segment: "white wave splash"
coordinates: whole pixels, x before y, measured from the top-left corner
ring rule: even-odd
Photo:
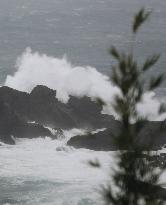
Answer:
[[[100,189],[100,184],[105,183],[108,178],[109,163],[114,164],[113,160],[108,152],[97,152],[84,149],[75,149],[66,145],[66,140],[54,140],[47,138],[29,139],[17,139],[15,146],[6,145],[0,146],[0,165],[1,169],[0,180],[1,184],[0,191],[0,202],[2,200],[9,204],[14,201],[17,205],[21,204],[30,205],[38,204],[45,205],[51,205],[55,204],[60,205],[67,205],[92,204],[97,201],[101,204],[99,200],[100,196],[96,189]],[[101,169],[94,169],[88,165],[88,160],[92,160],[97,158],[100,160],[103,165]],[[63,131],[67,139],[78,133],[83,134],[82,130]],[[56,149],[63,146],[64,149]],[[5,198],[6,194],[8,198]]]
[[[100,97],[106,101],[110,101],[115,93],[117,93],[117,88],[111,85],[109,81],[109,77],[98,72],[95,68],[89,67],[76,67],[72,66],[68,60],[64,56],[62,59],[46,56],[48,55],[36,53],[38,52],[33,53],[29,47],[17,61],[17,70],[14,76],[7,76],[6,80],[5,85],[16,89],[22,91],[30,92],[36,85],[44,85],[49,87],[49,88],[57,90],[57,98],[63,101],[63,102],[67,102],[69,98],[69,95],[80,97],[86,95],[92,97]]]
[[[83,67],[76,67],[71,64],[66,58],[57,58],[48,56],[45,54],[41,54],[37,52],[32,52],[30,48],[27,48],[26,50],[18,60],[16,66],[17,70],[13,76],[8,75],[5,82],[5,85],[21,91],[29,92],[37,85],[44,85],[48,87],[57,91],[56,97],[60,100],[66,104],[69,99],[70,95],[78,97],[87,96],[93,98],[100,98],[109,105],[105,110],[105,112],[110,113],[117,117],[110,105],[113,103],[115,95],[120,93],[119,89],[112,84],[109,80],[109,77],[101,73],[94,68],[89,66]],[[138,109],[141,115],[148,116],[150,120],[162,120],[166,118],[166,115],[158,116],[158,112],[160,103],[153,92],[149,92],[144,95],[142,103],[138,104]]]

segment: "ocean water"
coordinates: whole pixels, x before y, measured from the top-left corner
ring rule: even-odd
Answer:
[[[111,44],[117,46],[121,49],[129,48],[131,43],[130,26],[132,17],[139,8],[144,6],[148,9],[153,11],[151,19],[141,31],[137,41],[137,48],[135,52],[141,62],[147,55],[154,53],[162,53],[161,60],[153,70],[153,73],[164,72],[165,68],[166,43],[165,39],[166,27],[166,2],[162,0],[76,0],[21,0],[0,0],[0,82],[3,84],[8,74],[13,74],[16,70],[15,65],[17,57],[21,55],[27,47],[31,47],[34,52],[38,51],[57,58],[62,57],[65,53],[68,58],[74,65],[89,66],[95,67],[102,72],[109,74],[111,71],[110,64],[112,60],[108,54],[108,50]],[[159,93],[165,95],[165,83]]]
[[[47,137],[35,139],[16,139],[16,145],[14,146],[2,144],[0,148],[0,204],[3,205],[100,205],[104,205],[101,193],[102,186],[107,184],[110,179],[111,174],[113,174],[113,170],[116,166],[116,152],[95,151],[84,149],[75,149],[72,147],[66,145],[67,141],[76,134],[83,134],[84,130],[73,129],[69,131],[64,131],[65,138],[54,140]],[[88,163],[89,160],[95,161],[96,159],[100,161],[101,164],[101,168],[93,168]],[[166,181],[166,173],[163,174],[158,182],[164,184]],[[165,148],[157,152],[165,153],[166,149]]]
[[[67,101],[69,93],[78,96],[81,90],[82,95],[88,94],[93,97],[96,93],[109,100],[116,89],[112,87],[111,94],[107,95],[107,77],[97,72],[98,71],[106,75],[111,74],[111,66],[112,60],[108,54],[109,45],[114,45],[123,50],[130,48],[131,42],[130,24],[133,15],[140,7],[144,6],[153,12],[151,19],[141,30],[137,39],[135,53],[141,63],[145,57],[153,53],[162,53],[161,58],[157,65],[152,69],[152,74],[157,74],[165,71],[166,59],[166,43],[165,39],[166,29],[166,1],[162,0],[0,0],[0,85],[9,85],[15,88],[21,88],[27,91],[31,90],[37,83],[44,84],[60,90],[60,96]],[[82,149],[77,150],[65,145],[66,141],[73,134],[73,130],[71,133],[65,133],[66,139],[62,140],[41,139],[27,140],[29,139],[17,140],[16,146],[4,145],[0,146],[0,204],[5,205],[41,205],[88,205],[101,204],[99,191],[100,184],[108,180],[108,171],[110,163],[114,166],[115,162],[112,156],[115,153],[98,152]],[[145,107],[140,108],[144,112],[148,109],[148,113],[157,109],[158,101],[152,101],[151,98],[154,94],[150,93]],[[99,158],[103,165],[101,170],[93,169],[87,165],[87,160]],[[157,90],[157,94],[162,98],[166,96],[166,83],[163,83],[161,87]],[[24,52],[28,46],[31,50]],[[24,53],[23,57],[16,59]],[[67,84],[63,84],[65,78]],[[66,55],[67,60],[62,56]],[[33,71],[33,78],[30,76]],[[80,78],[83,79],[80,85]],[[166,178],[164,175],[161,181]],[[99,80],[103,84],[98,84]],[[75,79],[73,84],[73,75]]]
[[[42,138],[31,140],[25,139],[17,140],[16,146],[3,145],[0,149],[0,204],[31,205],[39,204],[44,205],[82,205],[102,204],[101,197],[99,193],[100,188],[101,185],[106,183],[108,175],[108,169],[111,162],[112,166],[114,163],[113,159],[110,155],[110,153],[102,152],[97,152],[83,149],[77,150],[71,147],[66,146],[67,140],[75,133],[80,133],[83,131],[75,130],[74,130],[64,132],[66,138],[62,140],[52,140],[49,138],[42,139]],[[97,169],[93,168],[88,165],[88,160],[95,160],[97,158],[102,162],[102,169]]]

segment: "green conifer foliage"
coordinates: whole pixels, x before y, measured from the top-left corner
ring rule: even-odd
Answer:
[[[135,140],[136,137],[143,128],[145,119],[141,117],[137,110],[137,105],[141,102],[143,95],[147,90],[151,91],[157,88],[162,82],[164,78],[162,74],[157,76],[153,76],[150,80],[144,78],[144,74],[152,68],[156,64],[159,59],[160,55],[154,55],[146,59],[143,65],[138,64],[134,57],[133,51],[125,52],[120,52],[114,46],[110,50],[111,56],[116,60],[116,64],[112,67],[113,71],[111,78],[111,80],[120,90],[121,94],[116,96],[114,106],[113,104],[114,109],[119,116],[122,126],[121,134],[117,137],[115,137],[115,142],[118,149],[120,150],[117,155],[118,164],[118,168],[114,173],[112,177],[114,186],[109,184],[102,189],[102,195],[106,205],[162,205],[166,200],[166,190],[159,185],[158,184],[158,180],[161,174],[165,169],[156,171],[156,168],[150,165],[148,159],[143,157],[146,152],[146,156],[150,156],[152,152],[150,152],[152,144],[145,148],[140,146]],[[132,27],[133,36],[135,37],[143,23],[150,17],[150,12],[146,12],[143,8],[135,15]],[[161,104],[159,112],[165,112],[165,105]],[[119,191],[115,193],[115,185]],[[134,120],[134,125],[130,124]]]

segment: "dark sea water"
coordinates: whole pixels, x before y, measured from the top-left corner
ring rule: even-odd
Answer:
[[[137,10],[143,6],[148,9],[153,11],[151,19],[142,29],[137,40],[135,53],[141,61],[148,55],[155,53],[162,53],[160,61],[153,70],[153,73],[164,72],[166,63],[166,42],[165,38],[166,30],[166,1],[162,0],[34,0],[0,0],[0,82],[3,83],[7,74],[13,74],[16,68],[14,68],[17,57],[22,54],[26,47],[31,47],[33,51],[37,51],[56,57],[61,57],[65,54],[72,63],[76,65],[89,65],[95,67],[102,72],[106,73],[110,73],[110,63],[112,62],[107,52],[111,44],[123,49],[129,48],[131,41],[130,28],[132,17]],[[166,83],[162,86],[165,87]],[[160,91],[164,92],[164,89]]]
[[[131,35],[130,28],[132,17],[139,8],[144,6],[148,9],[153,11],[150,21],[146,23],[139,33],[136,43],[136,47],[135,54],[140,62],[147,56],[153,53],[162,53],[160,61],[152,70],[153,75],[166,71],[166,0],[0,0],[0,84],[3,85],[7,75],[13,75],[16,70],[15,66],[17,58],[24,52],[27,47],[31,47],[32,51],[46,54],[55,58],[61,58],[65,54],[70,62],[75,65],[90,66],[97,68],[101,72],[107,74],[111,74],[111,66],[112,60],[108,54],[109,45],[114,45],[123,50],[130,48],[131,42]],[[29,140],[25,139],[17,142],[16,146],[4,145],[0,147],[0,205],[9,205],[13,204],[18,205],[92,205],[101,204],[99,195],[96,190],[107,178],[106,174],[111,159],[114,164],[113,158],[107,152],[96,152],[82,149],[76,150],[66,146],[67,139],[73,135],[80,134],[72,130],[65,133],[66,139],[62,140],[40,139]],[[104,164],[104,170],[93,170],[87,166],[87,160],[98,157]],[[158,92],[161,96],[166,96],[166,83],[163,83]],[[62,146],[64,150],[59,152],[55,149]]]

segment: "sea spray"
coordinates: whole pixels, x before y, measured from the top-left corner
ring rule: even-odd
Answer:
[[[119,90],[109,82],[109,77],[99,72],[94,68],[88,66],[86,67],[76,67],[72,65],[65,57],[61,58],[50,57],[45,54],[40,54],[37,52],[32,52],[30,48],[28,48],[17,61],[16,66],[17,70],[14,76],[7,76],[5,83],[5,85],[16,89],[22,91],[30,92],[36,85],[44,85],[48,87],[57,91],[57,95],[56,97],[60,100],[64,102],[68,101],[70,95],[79,97],[86,96],[84,95],[94,98],[99,97],[103,99],[108,103]]]
[[[0,147],[0,158],[1,174],[0,178],[1,184],[0,193],[4,193],[0,196],[3,202],[20,205],[18,204],[32,205],[36,204],[47,205],[45,204],[52,205],[56,203],[58,205],[82,205],[93,204],[97,201],[101,204],[99,200],[100,196],[98,191],[96,191],[100,186],[103,183],[108,179],[108,171],[110,163],[115,164],[112,157],[110,158],[110,152],[99,152],[83,149],[77,150],[66,145],[66,140],[53,140],[47,137],[46,138],[30,139],[16,139],[16,146],[4,145]],[[93,169],[88,164],[88,160],[92,160],[98,157],[102,164],[102,169]],[[84,131],[76,129],[64,131],[67,140],[76,134],[83,134]],[[61,146],[65,147],[66,149],[59,151],[56,149]]]
[[[114,99],[116,95],[120,95],[119,89],[111,84],[109,77],[101,73],[94,68],[89,66],[80,67],[74,66],[65,58],[58,58],[49,56],[45,54],[41,54],[37,52],[32,52],[30,48],[27,48],[20,58],[18,58],[16,66],[17,70],[13,76],[8,75],[5,82],[5,86],[8,86],[21,91],[30,92],[37,85],[43,85],[47,86],[52,89],[56,90],[56,96],[61,102],[67,103],[71,95],[79,98],[85,96],[91,97],[92,101],[99,98],[103,100],[106,104],[103,111],[104,113],[108,113],[118,118],[111,105],[114,103]],[[159,116],[158,112],[160,105],[159,99],[156,98],[154,92],[148,92],[144,94],[142,101],[137,108],[141,116],[147,116],[151,120],[164,120],[166,117],[166,115]]]

